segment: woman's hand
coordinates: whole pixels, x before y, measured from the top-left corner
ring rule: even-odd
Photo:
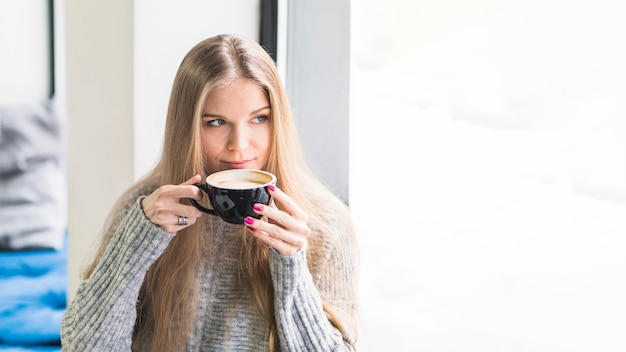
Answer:
[[[202,216],[202,212],[193,206],[180,203],[180,199],[185,198],[201,199],[200,189],[193,184],[201,182],[201,177],[199,173],[180,185],[165,185],[158,188],[151,194],[142,200],[141,204],[144,214],[150,221],[169,233],[174,233],[194,224],[198,217]],[[179,221],[181,217],[186,218],[186,225],[179,225]]]
[[[266,216],[269,221],[267,222],[249,217],[243,219],[251,232],[269,246],[273,248],[282,255],[287,256],[291,256],[301,249],[305,249],[308,242],[308,238],[311,232],[307,224],[308,216],[291,198],[276,187],[270,185],[268,188],[274,200],[274,204],[268,206],[261,204],[256,204],[254,208],[256,213]],[[279,209],[276,204],[282,208]]]

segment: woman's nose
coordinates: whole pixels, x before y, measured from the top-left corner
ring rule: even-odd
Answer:
[[[228,149],[234,151],[240,150],[244,150],[248,148],[250,144],[250,135],[248,130],[244,127],[237,127],[232,129],[230,135],[228,145]]]

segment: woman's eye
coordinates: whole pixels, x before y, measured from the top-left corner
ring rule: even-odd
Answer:
[[[254,117],[252,121],[255,123],[261,123],[265,122],[268,118],[269,117],[265,115],[261,115],[261,116]]]
[[[213,120],[209,120],[205,122],[207,126],[219,126],[224,124],[225,122],[224,120],[220,119],[215,119]]]

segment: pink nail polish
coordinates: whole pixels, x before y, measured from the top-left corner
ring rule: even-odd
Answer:
[[[257,230],[249,226],[247,226],[247,229],[252,232],[255,232]]]
[[[244,218],[244,222],[247,224],[253,224],[254,222],[255,221],[251,218],[249,217],[245,217],[247,218]]]
[[[268,187],[270,191],[274,191],[276,190],[275,186],[270,184],[269,186],[268,184]]]
[[[254,210],[258,211],[262,211],[263,209],[262,205],[258,204],[255,204],[253,207]]]

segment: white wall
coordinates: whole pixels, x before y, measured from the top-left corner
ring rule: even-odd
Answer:
[[[514,2],[448,0],[432,2],[380,1],[353,1],[353,66],[351,204],[363,246],[363,351],[610,352],[626,351],[626,255],[626,102],[626,47],[623,43],[625,4],[610,0],[588,1],[536,0]]]
[[[15,1],[11,0],[0,0],[0,53],[2,53],[2,65],[0,65],[0,106],[37,102],[49,98],[50,94],[51,71],[50,70],[51,56],[49,38],[50,30],[48,0]]]
[[[106,1],[65,0],[65,37],[66,101],[68,136],[68,264],[69,286],[68,299],[72,298],[78,286],[80,270],[93,249],[93,245],[108,212],[117,197],[133,181],[133,89],[133,51],[133,18],[132,3],[124,0]]]

